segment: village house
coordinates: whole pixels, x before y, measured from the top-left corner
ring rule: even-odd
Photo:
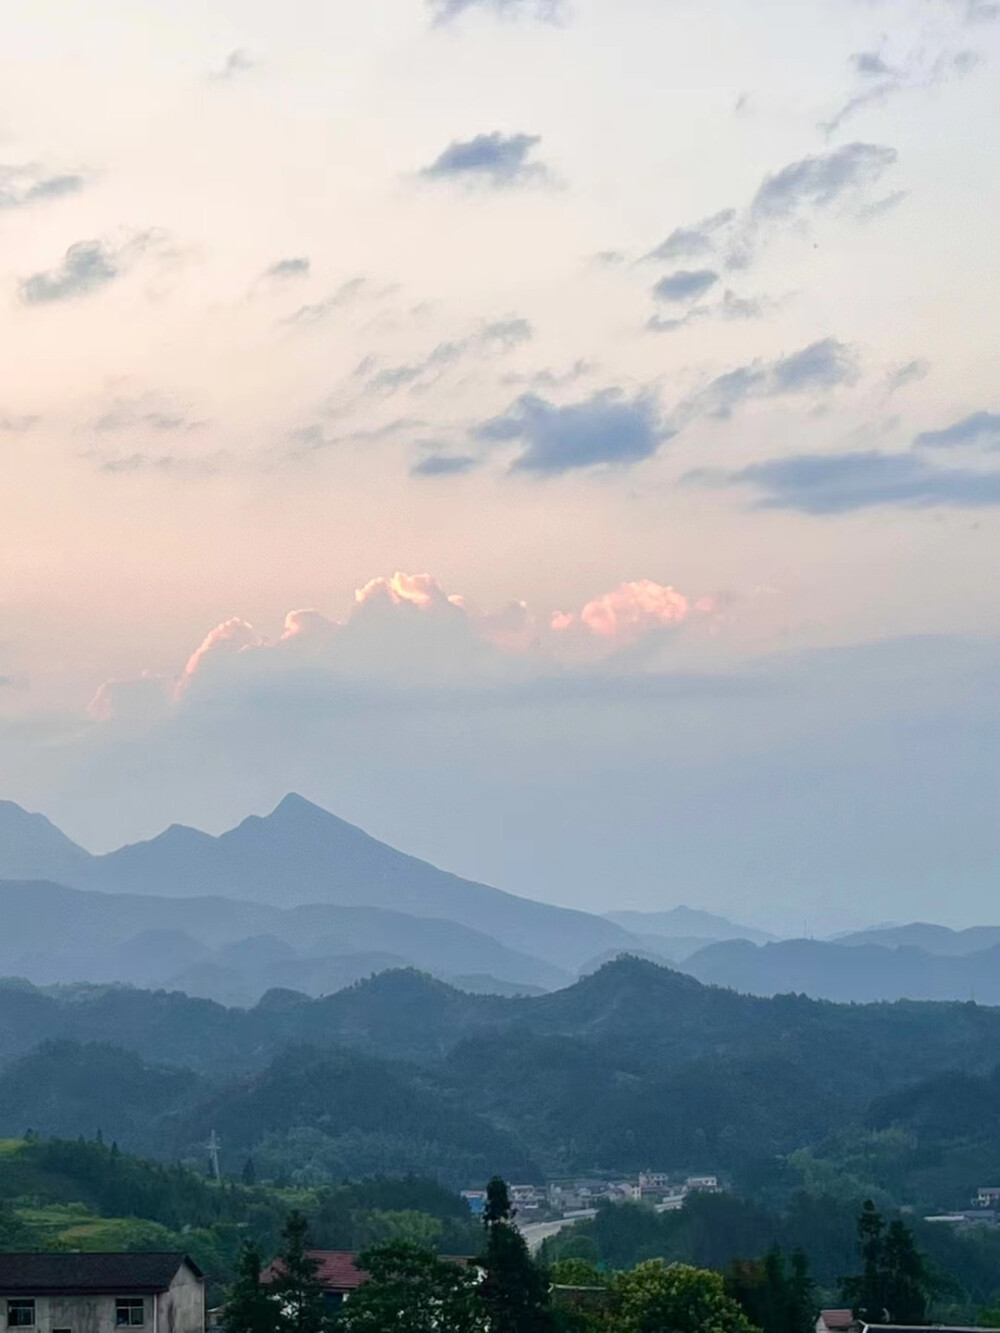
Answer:
[[[325,1299],[328,1309],[335,1310],[368,1279],[368,1274],[357,1267],[357,1253],[349,1251],[311,1250],[307,1253],[317,1264],[316,1276],[323,1289]],[[280,1261],[275,1261],[262,1273],[262,1282],[270,1285],[281,1273]]]
[[[838,1308],[836,1309],[829,1308],[821,1310],[815,1324],[815,1333],[856,1333],[859,1327],[851,1309]]]
[[[206,1320],[204,1276],[199,1268],[183,1253],[0,1253],[0,1309],[6,1318],[6,1329],[34,1333],[117,1333],[121,1330],[136,1330],[140,1333],[205,1333]]]

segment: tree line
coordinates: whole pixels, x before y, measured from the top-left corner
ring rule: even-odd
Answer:
[[[413,1240],[395,1240],[366,1247],[356,1261],[366,1280],[338,1306],[332,1305],[319,1279],[319,1263],[311,1253],[309,1222],[298,1212],[287,1217],[276,1262],[267,1270],[260,1249],[251,1241],[244,1246],[222,1318],[222,1333],[460,1333],[720,1333],[812,1333],[816,1314],[816,1291],[805,1252],[796,1249],[787,1259],[775,1246],[761,1259],[732,1261],[724,1273],[652,1257],[618,1273],[600,1268],[582,1258],[563,1258],[547,1266],[534,1260],[516,1223],[506,1184],[497,1176],[488,1185],[479,1253],[461,1258],[445,1258]],[[926,1323],[934,1286],[933,1275],[902,1221],[886,1222],[869,1201],[857,1221],[861,1272],[843,1279],[843,1295],[859,1318],[869,1323]]]

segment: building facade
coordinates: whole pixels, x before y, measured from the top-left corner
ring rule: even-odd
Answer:
[[[205,1295],[203,1274],[188,1257],[180,1253],[156,1253],[116,1254],[0,1253],[0,1312],[10,1333],[122,1333],[123,1329],[140,1333],[205,1333]]]

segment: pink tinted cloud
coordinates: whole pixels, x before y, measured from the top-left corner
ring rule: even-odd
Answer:
[[[336,622],[314,609],[309,608],[290,611],[286,616],[280,642],[288,642],[293,640],[318,641],[325,641],[340,627]]]
[[[617,588],[588,601],[578,613],[556,612],[551,619],[551,627],[558,635],[579,627],[599,638],[628,643],[651,629],[685,621],[693,607],[689,598],[668,585],[663,585],[649,579],[621,583]]]
[[[476,618],[476,630],[480,637],[503,653],[526,653],[539,647],[539,626],[536,618],[525,601],[512,601],[499,611],[482,615]]]
[[[375,577],[355,592],[355,601],[358,606],[380,601],[395,606],[407,604],[424,607],[450,602],[454,605],[462,605],[462,599],[458,597],[450,598],[445,594],[439,582],[429,574],[408,574],[397,570],[391,577]]]
[[[709,622],[720,610],[715,597],[690,598],[670,586],[648,579],[628,581],[585,602],[579,610],[539,616],[522,600],[512,601],[496,612],[484,612],[459,594],[448,594],[434,576],[401,572],[374,578],[356,591],[352,610],[342,623],[311,607],[289,611],[279,637],[270,641],[247,621],[234,615],[208,632],[175,681],[148,676],[132,681],[110,681],[98,689],[87,710],[94,720],[105,722],[133,715],[156,715],[162,696],[179,703],[196,677],[212,662],[238,664],[260,671],[280,670],[305,656],[334,676],[356,674],[361,662],[366,672],[431,670],[461,662],[485,669],[493,649],[493,660],[532,656],[535,660],[603,657],[661,627],[679,625],[693,617]]]
[[[206,635],[200,646],[189,658],[178,686],[179,691],[183,691],[209,658],[220,653],[230,653],[261,646],[262,640],[252,625],[238,617],[232,617],[218,625]]]

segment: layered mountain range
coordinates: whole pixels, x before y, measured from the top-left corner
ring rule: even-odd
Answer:
[[[474,992],[533,994],[558,989],[624,953],[672,964],[705,982],[760,995],[800,992],[833,1000],[960,999],[1000,1005],[1000,926],[957,931],[930,924],[884,927],[830,940],[780,940],[697,908],[679,907],[657,912],[615,911],[603,916],[542,903],[456,876],[392,848],[293,793],[266,817],[252,816],[218,837],[178,824],[151,840],[92,856],[42,816],[0,801],[0,975],[19,976],[41,985],[115,982],[174,989],[235,1005],[251,1005],[275,987],[321,996],[387,969],[413,966]]]
[[[49,994],[25,983],[0,983],[0,1136],[34,1132],[73,1138],[96,1131],[128,1148],[199,1163],[212,1128],[222,1137],[225,1170],[235,1174],[251,1154],[268,1179],[317,1180],[419,1171],[464,1187],[500,1170],[519,1179],[592,1170],[635,1171],[656,1162],[658,1169],[723,1172],[757,1189],[764,1178],[783,1190],[842,1177],[843,1190],[857,1191],[860,1156],[870,1186],[920,1208],[953,1207],[1000,1170],[1000,1011],[967,1004],[836,1005],[793,995],[767,999],[738,995],[642,960],[627,957],[551,995],[514,998],[468,994],[413,970],[391,971],[320,999],[273,991],[252,1008],[229,1008],[188,996],[120,987],[68,987]]]

